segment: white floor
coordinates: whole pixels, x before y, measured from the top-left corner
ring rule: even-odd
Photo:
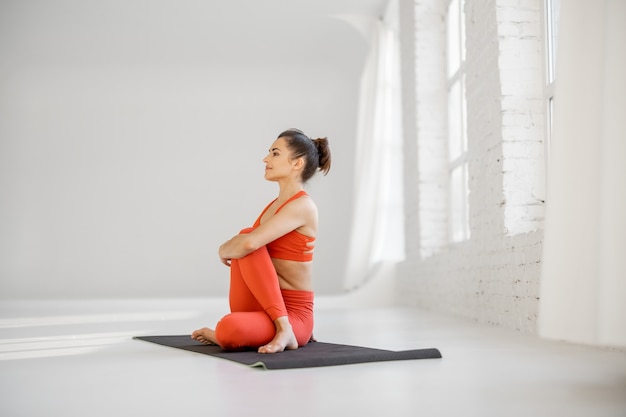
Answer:
[[[212,324],[227,310],[223,299],[195,300],[106,301],[6,303],[0,304],[0,417],[29,416],[183,416],[187,415],[252,416],[508,416],[626,416],[626,352],[543,341],[534,337],[413,309],[390,307],[339,307],[345,300],[321,297],[317,302],[316,333],[317,340],[397,350],[426,347],[438,347],[444,359],[390,362],[280,371],[252,369],[232,362],[134,340],[131,336],[155,334],[183,334],[203,325]]]

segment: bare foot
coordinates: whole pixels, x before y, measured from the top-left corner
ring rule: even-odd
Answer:
[[[204,344],[209,345],[218,345],[215,336],[215,330],[205,327],[197,330],[192,333],[191,338]]]
[[[294,350],[298,348],[298,343],[291,325],[286,315],[275,320],[274,323],[276,327],[276,334],[271,342],[263,346],[259,347],[258,352],[261,353],[276,353],[284,351],[285,349]]]

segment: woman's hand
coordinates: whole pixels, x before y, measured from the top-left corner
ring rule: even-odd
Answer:
[[[231,266],[231,257],[226,256],[224,252],[225,250],[225,245],[229,242],[225,242],[227,243],[222,244],[219,249],[218,252],[219,257],[221,262],[225,265],[229,267]]]
[[[218,254],[221,262],[227,266],[231,266],[231,259],[239,259],[247,255],[257,249],[250,238],[250,234],[246,231],[246,233],[236,235],[229,240],[223,243],[218,250]]]

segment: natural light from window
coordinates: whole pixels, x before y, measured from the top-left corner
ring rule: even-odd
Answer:
[[[558,23],[558,19],[560,8],[560,0],[545,0],[544,14],[545,30],[545,46],[546,50],[545,54],[546,64],[546,85],[545,89],[546,103],[546,162],[549,161],[550,149],[552,134],[553,117],[555,96],[554,98],[555,80],[555,72],[558,41],[557,43]]]
[[[465,25],[464,0],[451,0],[448,7],[446,24],[447,44],[448,105],[448,144],[449,166],[449,240],[454,243],[469,239],[470,235],[469,222],[469,212],[468,163],[467,152],[468,148],[465,83]]]

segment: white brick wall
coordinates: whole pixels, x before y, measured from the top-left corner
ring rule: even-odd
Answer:
[[[504,220],[507,233],[512,235],[542,229],[544,212],[545,193],[544,135],[544,101],[543,54],[541,0],[532,0],[504,1],[500,0],[496,9],[499,50],[498,62],[500,79],[502,124],[501,131],[503,150],[503,182],[505,207]]]
[[[446,142],[447,109],[446,96],[440,93],[446,90],[447,77],[445,69],[446,63],[445,18],[447,3],[439,0],[416,1],[414,10],[408,10],[407,14],[413,14],[416,27],[422,28],[419,33],[413,34],[415,41],[414,56],[417,56],[414,75],[416,88],[417,160],[406,162],[411,165],[418,165],[417,184],[411,184],[407,193],[417,190],[418,196],[419,254],[424,257],[430,256],[445,246],[447,239],[447,205],[448,201],[447,182],[447,148],[440,145]]]
[[[401,303],[435,310],[527,332],[535,332],[543,233],[543,89],[541,23],[541,0],[466,0],[468,142],[471,240],[453,245],[447,245],[447,170],[445,85],[445,12],[448,0],[400,0],[401,28],[405,147],[405,204],[408,260],[398,267],[397,296]]]

